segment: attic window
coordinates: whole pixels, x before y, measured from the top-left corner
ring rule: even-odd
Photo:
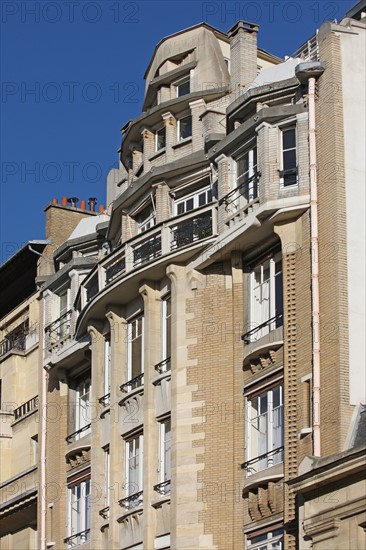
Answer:
[[[175,83],[176,91],[176,97],[181,97],[190,93],[190,76],[188,75],[177,82]]]

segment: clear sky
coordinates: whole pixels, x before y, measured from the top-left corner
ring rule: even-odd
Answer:
[[[1,16],[1,263],[27,241],[44,238],[44,208],[53,197],[76,196],[81,200],[96,196],[99,205],[105,203],[106,176],[110,168],[118,166],[117,150],[120,145],[120,128],[129,120],[138,115],[141,109],[144,87],[143,75],[156,45],[163,37],[203,21],[225,32],[240,18],[259,23],[258,46],[280,57],[292,54],[326,20],[341,19],[356,0],[321,1],[305,0],[296,2],[279,0],[234,2],[164,1],[99,1],[77,0],[8,1],[1,0]]]

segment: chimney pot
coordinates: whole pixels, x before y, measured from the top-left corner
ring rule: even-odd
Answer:
[[[63,196],[61,200],[62,207],[63,206],[67,206],[68,202],[68,200],[66,196]]]
[[[77,203],[79,199],[76,197],[70,197],[68,200],[68,201],[71,205],[71,207],[77,207]]]
[[[89,210],[93,212],[95,212],[96,202],[97,204],[97,198],[93,197],[90,197],[88,200]]]
[[[80,203],[80,209],[86,210],[86,202],[85,200],[81,200]]]
[[[53,203],[51,204],[58,204],[58,202],[57,198],[53,198],[51,202]]]
[[[101,204],[98,209],[99,214],[100,213],[103,213],[105,209],[105,206]]]

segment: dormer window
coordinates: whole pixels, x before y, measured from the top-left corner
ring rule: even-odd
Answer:
[[[155,134],[155,150],[156,152],[166,147],[166,130],[165,126],[156,131]]]
[[[175,83],[176,91],[176,97],[181,97],[190,93],[190,76],[187,76]]]
[[[192,117],[193,116],[189,115],[178,120],[177,129],[177,137],[178,141],[181,141],[188,138],[192,136]]]
[[[136,220],[138,224],[138,232],[141,233],[148,230],[149,229],[155,225],[156,221],[155,211],[152,205],[145,208],[136,216]]]

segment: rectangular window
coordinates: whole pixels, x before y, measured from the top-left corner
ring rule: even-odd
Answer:
[[[169,358],[171,354],[171,296],[169,295],[162,300],[162,360]]]
[[[280,175],[281,177],[281,182],[284,186],[288,186],[292,185],[297,184],[297,170],[296,147],[296,128],[288,128],[281,131],[282,144],[282,163]]]
[[[248,396],[247,401],[247,460],[245,464],[247,475],[251,475],[279,463],[283,462],[283,386],[281,385],[252,397]]]
[[[247,202],[252,200],[258,196],[257,181],[255,177],[254,177],[257,171],[257,148],[255,147],[245,152],[246,153],[236,161],[236,183],[237,187],[240,187],[240,195],[244,197]]]
[[[178,141],[181,141],[188,138],[192,136],[192,117],[193,116],[189,115],[178,120],[177,129],[177,137]]]
[[[145,208],[136,216],[136,220],[138,225],[138,233],[141,233],[146,231],[155,225],[156,221],[156,217],[155,212],[153,206],[149,206]]]
[[[155,150],[156,152],[166,147],[166,130],[165,126],[156,131],[155,134]]]
[[[190,93],[190,76],[187,76],[175,83],[176,89],[176,97],[181,97]]]
[[[105,507],[108,507],[110,504],[110,451],[109,447],[108,447],[104,449],[104,461],[105,483]]]
[[[177,215],[185,213],[194,209],[205,205],[212,201],[212,191],[210,187],[205,188],[185,196],[175,201],[175,211]]]
[[[274,529],[270,531],[264,533],[247,535],[247,548],[251,550],[283,550],[284,546],[283,533],[283,529],[281,528],[279,529]]]
[[[282,265],[282,253],[278,252],[269,256],[254,267],[250,274],[250,319],[247,336],[244,340],[247,343],[254,341],[283,325],[283,288]]]
[[[103,382],[104,390],[104,397],[110,393],[110,388],[111,366],[111,348],[110,335],[107,335],[104,342],[104,377]]]
[[[90,378],[81,381],[76,388],[75,425],[75,432],[80,432],[77,434],[77,438],[82,437],[90,433],[91,421],[91,411],[90,407],[91,399],[91,382]]]
[[[90,479],[88,479],[68,488],[68,538],[66,541],[69,548],[86,543],[90,540]]]
[[[142,495],[140,494],[143,490],[143,435],[140,434],[126,441],[126,471],[125,482],[126,498],[133,496],[136,498],[130,498],[126,503],[130,508],[141,504],[142,500]]]
[[[170,481],[171,477],[171,418],[165,420],[160,423],[160,483]]]
[[[127,346],[127,369],[128,367],[127,377],[128,381],[140,376],[143,372],[143,316],[141,315],[128,322],[127,327],[127,335],[128,339]]]

